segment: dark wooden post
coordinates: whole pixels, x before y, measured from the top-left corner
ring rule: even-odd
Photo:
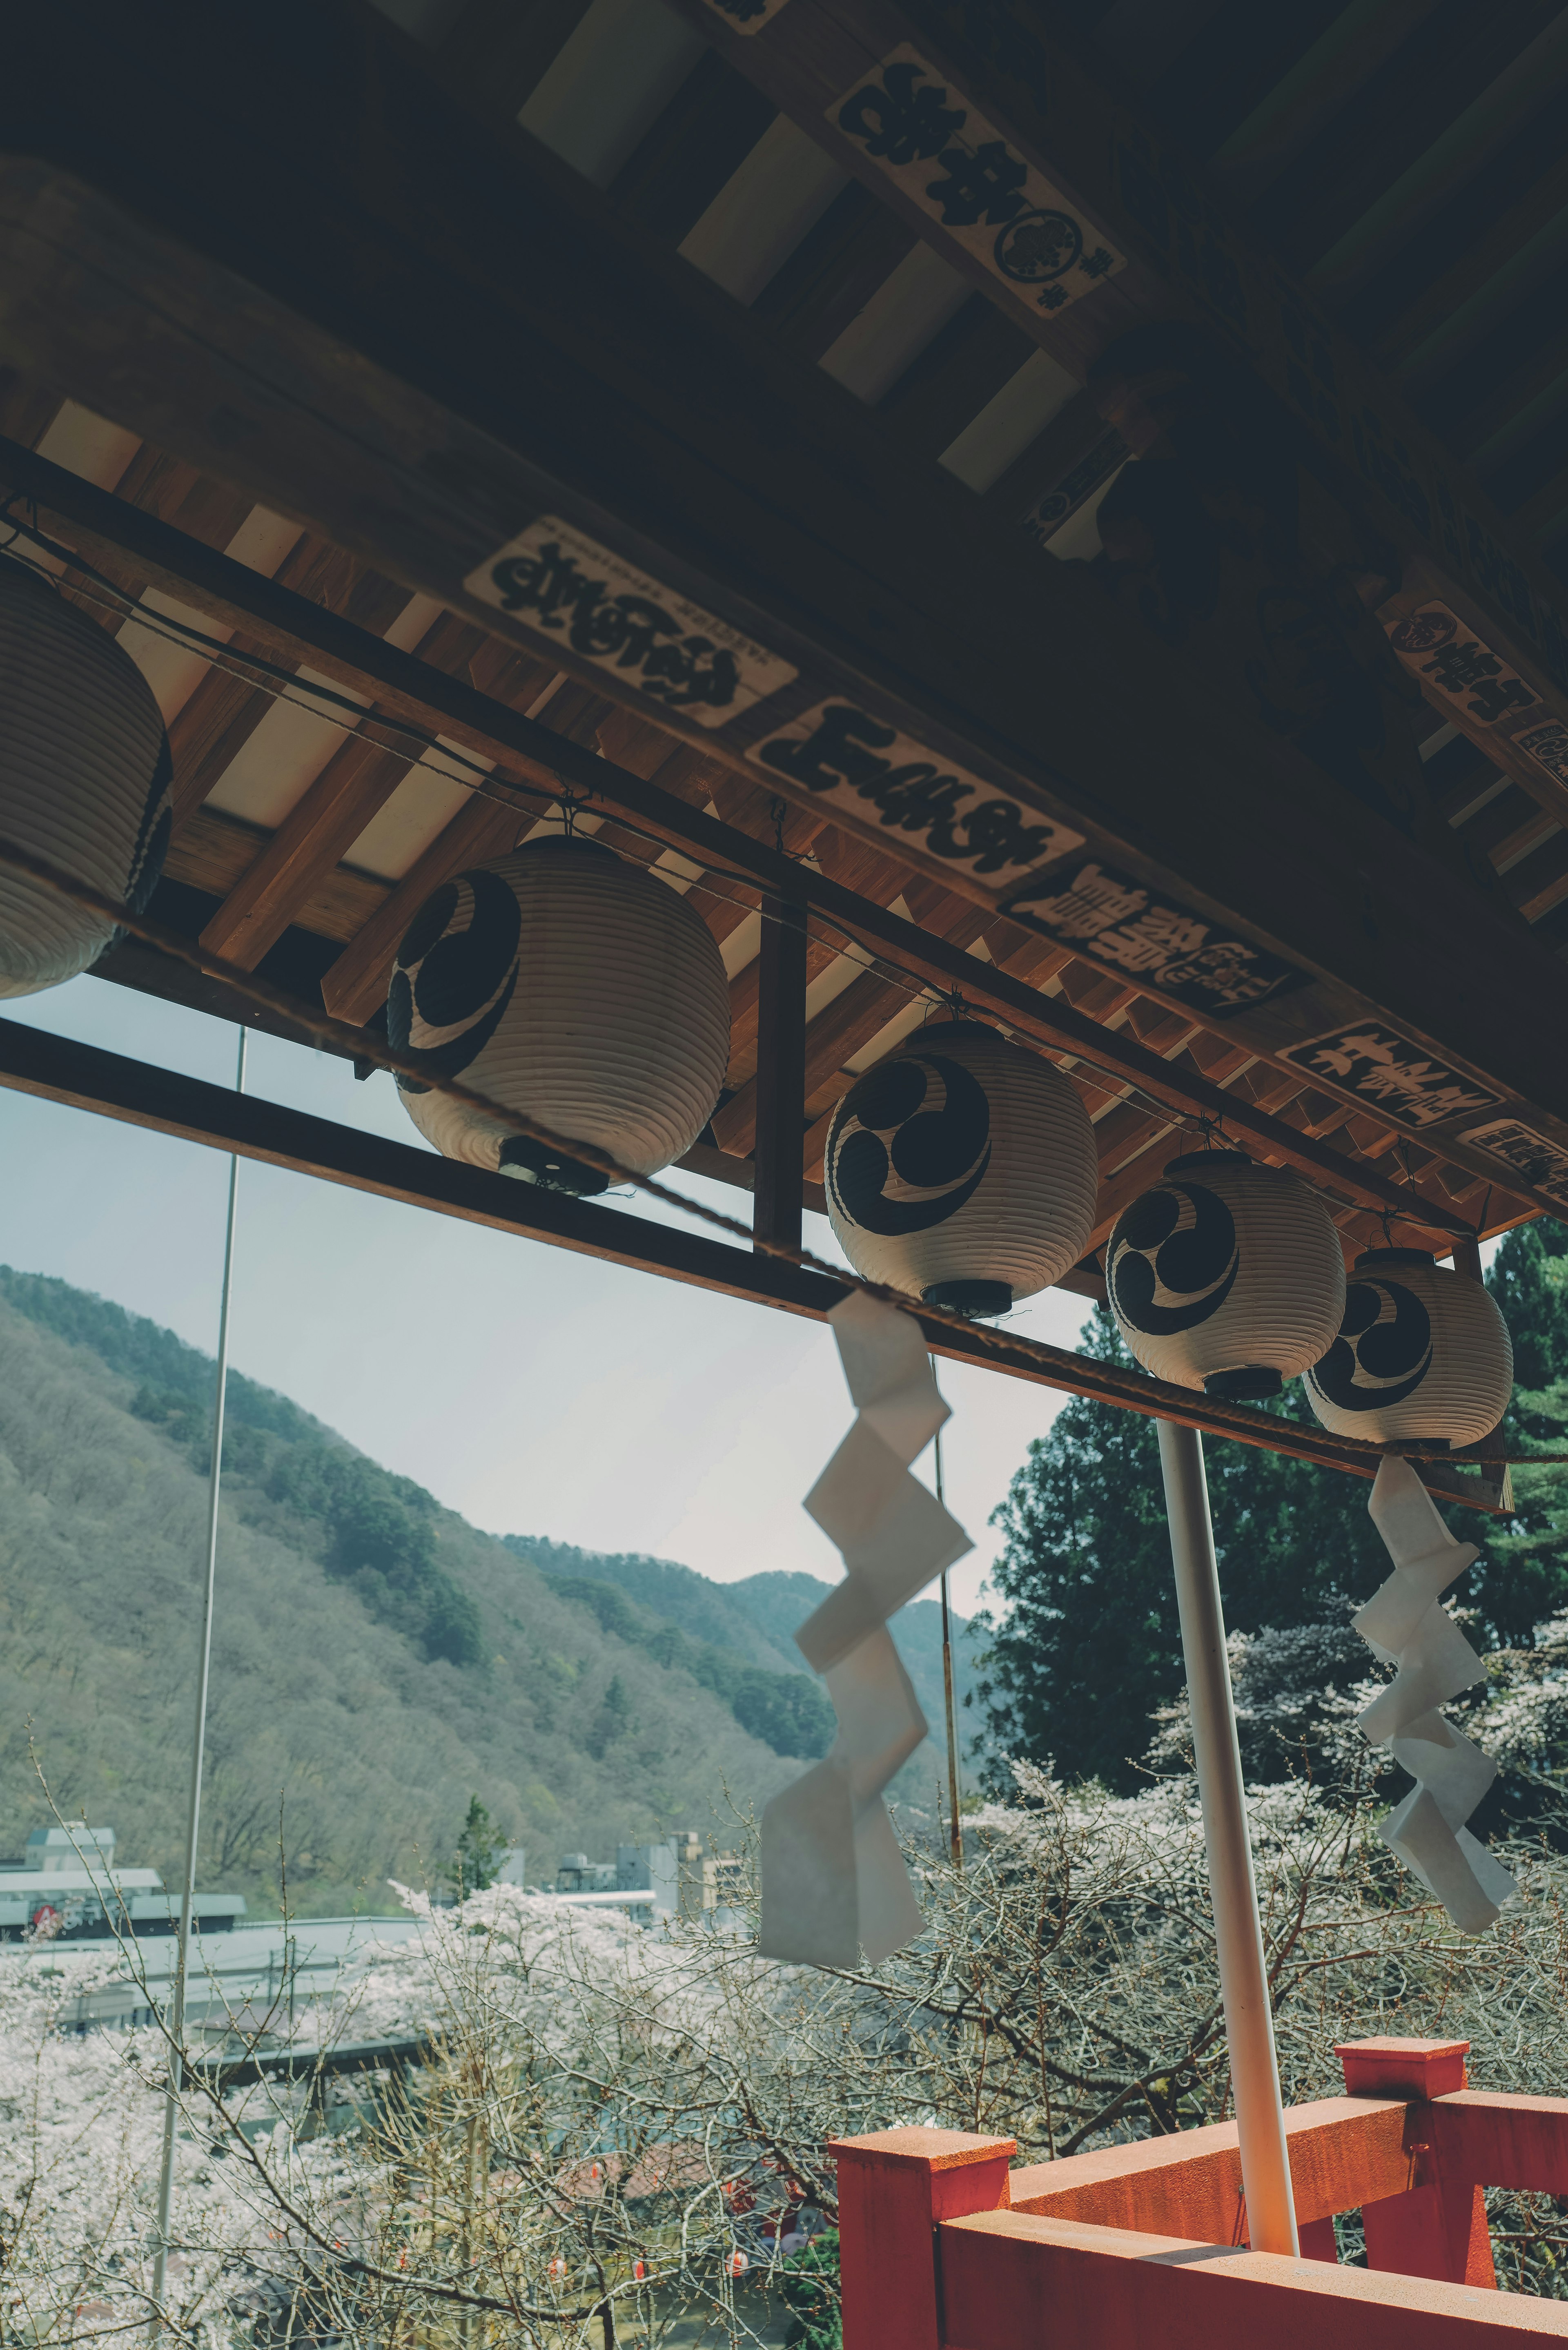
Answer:
[[[806,949],[805,910],[800,905],[771,898],[764,899],[759,964],[757,1089],[754,1149],[753,1232],[757,1239],[779,1242],[798,1248],[802,1239]]]
[[[1452,1263],[1455,1270],[1466,1275],[1479,1284],[1484,1280],[1480,1253],[1479,1236],[1467,1240],[1456,1239],[1452,1252]]]

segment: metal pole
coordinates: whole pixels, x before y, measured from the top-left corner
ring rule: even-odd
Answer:
[[[1253,2250],[1300,2257],[1261,1926],[1257,1903],[1201,1440],[1197,1430],[1160,1420],[1158,1437],[1187,1676],[1221,1990],[1237,2115],[1249,2241]]]
[[[231,1159],[216,1370],[203,1596],[179,1937],[170,2033],[170,2053],[152,2293],[155,2308],[161,2318],[166,2279],[179,2099],[182,2085],[182,2055],[190,1935],[192,1928],[215,1583],[219,1500],[235,1233],[239,1158]],[[235,1088],[244,1094],[248,1035],[243,1026],[239,1033]]]
[[[943,1569],[940,1578],[941,1630],[950,1816],[950,1840],[951,1858],[956,1868],[961,1872],[964,1865],[960,1799],[959,1764],[950,1614],[948,1570]],[[941,1430],[935,1436],[935,1484],[938,1502],[945,1503]]]

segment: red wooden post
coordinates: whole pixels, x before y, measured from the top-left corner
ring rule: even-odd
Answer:
[[[912,2126],[834,2142],[829,2148],[837,2158],[844,2350],[940,2350],[942,2336],[935,2229],[941,2220],[1010,2208],[1009,2165],[1016,2150],[1015,2140]]]
[[[1467,2088],[1468,2079],[1464,2060],[1470,2045],[1468,2040],[1439,2041],[1388,2037],[1376,2037],[1336,2045],[1335,2052],[1341,2060],[1348,2095],[1429,2099]]]
[[[1423,2124],[1421,2103],[1412,2104],[1407,2127],[1411,2184],[1405,2192],[1362,2206],[1368,2264],[1371,2269],[1495,2289],[1496,2281],[1482,2189],[1469,2165],[1438,2158],[1432,2131]],[[1426,2102],[1466,2089],[1469,2042],[1378,2038],[1338,2046],[1348,2094],[1378,2097],[1403,2096]]]

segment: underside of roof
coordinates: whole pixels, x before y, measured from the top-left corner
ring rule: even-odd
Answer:
[[[176,834],[152,914],[226,961],[374,1034],[401,931],[439,883],[539,829],[573,821],[689,895],[730,972],[732,1045],[723,1097],[691,1164],[744,1191],[756,1180],[761,942],[784,896],[745,843],[794,862],[808,924],[802,1173],[817,1206],[829,1118],[853,1079],[956,994],[1068,1070],[1096,1124],[1102,1192],[1082,1289],[1117,1214],[1176,1152],[1220,1132],[1320,1183],[1350,1255],[1387,1237],[1443,1253],[1568,1201],[1568,13],[1533,1],[1368,0],[1272,11],[1230,0],[396,0],[278,10],[264,36],[191,20],[156,74],[108,9],[71,1],[36,36],[0,167],[0,475],[71,598],[129,649],[159,696],[175,762]],[[128,940],[101,975],[232,1011],[225,989]],[[595,620],[618,595],[654,608],[661,662]],[[71,46],[89,62],[57,120],[36,103]],[[1228,576],[1246,600],[1247,660],[1226,642]],[[534,726],[515,757],[474,697]],[[1350,681],[1331,723],[1314,715],[1325,664]],[[1222,582],[1208,605],[1180,579],[1208,561]],[[309,19],[312,72],[285,60]]]

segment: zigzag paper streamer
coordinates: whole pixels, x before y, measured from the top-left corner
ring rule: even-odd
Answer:
[[[857,1418],[804,1505],[843,1553],[846,1575],[794,1636],[808,1663],[824,1674],[840,1727],[828,1756],[768,1804],[762,1822],[762,1952],[774,1958],[835,1968],[877,1962],[919,1934],[923,1922],[882,1795],[888,1783],[926,1735],[928,1725],[885,1625],[888,1616],[972,1547],[970,1538],[909,1467],[950,1414],[937,1389],[929,1357],[914,1318],[857,1290],[828,1314]]]
[[[1381,1660],[1397,1667],[1395,1679],[1357,1719],[1372,1743],[1385,1745],[1417,1784],[1384,1823],[1379,1833],[1464,1932],[1478,1933],[1491,1924],[1517,1887],[1510,1874],[1463,1825],[1496,1776],[1497,1765],[1444,1719],[1437,1708],[1484,1677],[1485,1665],[1438,1598],[1480,1552],[1452,1538],[1414,1468],[1403,1459],[1388,1455],[1379,1467],[1369,1504],[1372,1518],[1394,1562],[1394,1571],[1353,1622]]]

